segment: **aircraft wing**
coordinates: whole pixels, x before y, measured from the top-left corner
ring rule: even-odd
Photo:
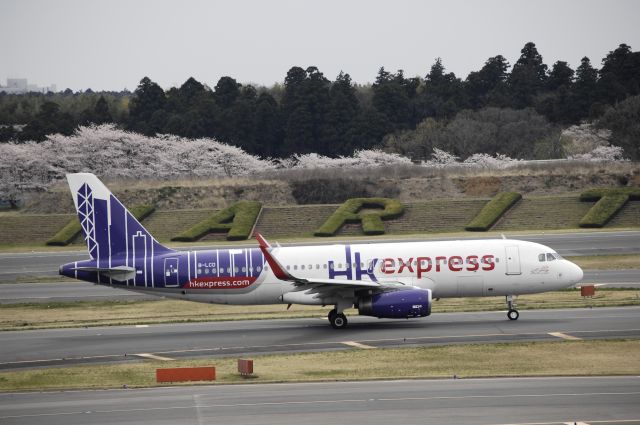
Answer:
[[[292,275],[275,257],[271,252],[272,248],[270,244],[264,239],[261,234],[257,233],[256,238],[259,243],[260,248],[264,255],[275,276],[281,280],[292,282],[298,286],[321,287],[333,290],[342,288],[345,289],[374,289],[382,292],[388,290],[396,290],[412,287],[400,281],[394,281],[376,282],[360,280],[327,279],[307,278],[302,278]]]

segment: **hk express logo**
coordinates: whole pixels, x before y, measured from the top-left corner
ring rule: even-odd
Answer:
[[[355,252],[352,259],[351,246],[345,246],[345,270],[337,270],[334,260],[329,260],[329,280],[338,277],[344,277],[348,280],[360,280],[367,275],[371,281],[378,282],[377,271],[387,276],[405,273],[415,274],[418,279],[422,278],[424,274],[433,272],[437,273],[447,270],[452,272],[473,271],[490,271],[495,269],[495,255],[471,255],[464,257],[456,255],[450,256],[423,256],[404,258],[400,257],[376,258],[370,261],[367,268],[363,268],[360,252]],[[378,263],[380,267],[376,270]]]

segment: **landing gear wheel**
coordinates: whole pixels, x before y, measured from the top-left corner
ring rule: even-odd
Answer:
[[[517,320],[519,317],[519,313],[518,311],[514,309],[510,309],[507,314],[508,319],[514,321],[512,320]]]
[[[328,314],[328,319],[331,324],[333,321],[333,317],[337,314],[337,310],[336,309],[332,309]]]
[[[337,313],[331,314],[330,312],[329,319],[330,323],[333,328],[336,329],[343,329],[347,327],[348,322],[346,316],[342,313]]]

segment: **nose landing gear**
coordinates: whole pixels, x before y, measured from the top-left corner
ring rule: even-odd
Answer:
[[[519,317],[519,313],[517,309],[516,308],[516,296],[514,295],[507,295],[506,297],[506,301],[508,309],[507,315],[508,319],[513,321],[518,319]]]

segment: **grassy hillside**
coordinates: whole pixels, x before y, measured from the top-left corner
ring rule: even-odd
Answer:
[[[538,197],[524,198],[503,216],[492,229],[498,231],[502,230],[533,229],[549,229],[578,228],[578,224],[580,220],[594,204],[587,202],[581,202],[578,196],[550,196],[548,197]],[[631,222],[635,221],[635,224],[629,224],[629,226],[636,226],[640,225],[640,216],[629,220]],[[621,214],[627,213],[624,208]]]
[[[477,215],[488,200],[487,198],[456,198],[452,199],[441,199],[405,204],[405,213],[400,218],[384,222],[387,234],[395,234],[463,232],[466,224]],[[592,206],[592,202],[580,202],[578,194],[537,197],[525,197],[502,217],[492,229],[498,231],[562,229],[578,229],[578,222]],[[270,238],[309,237],[334,212],[338,205],[264,206],[255,229]],[[0,246],[25,245],[42,245],[72,218],[72,214],[24,214],[13,212],[0,212]],[[157,210],[144,220],[143,224],[158,239],[164,242],[212,214],[215,209],[187,209],[183,210]],[[640,227],[640,201],[630,201],[605,228]],[[338,236],[363,235],[360,225],[346,225],[339,231]],[[224,235],[209,234],[202,241],[225,240]],[[74,243],[82,243],[81,237]]]

